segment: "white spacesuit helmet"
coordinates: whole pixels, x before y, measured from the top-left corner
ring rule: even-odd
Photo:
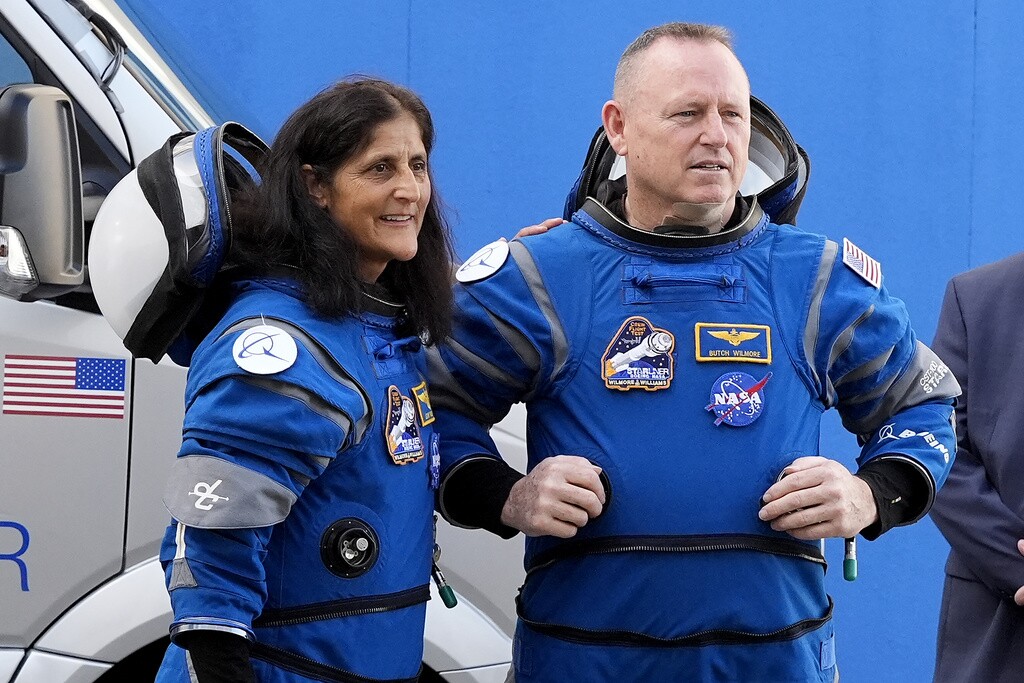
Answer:
[[[758,202],[775,224],[794,224],[806,187],[810,166],[808,155],[795,141],[784,124],[768,106],[752,95],[751,100],[751,132],[748,167],[739,189],[743,196],[756,195]],[[602,126],[593,138],[578,179],[567,198],[563,218],[570,220],[573,213],[581,207],[589,196],[600,199],[602,184],[622,177],[625,172],[624,160],[616,155]]]
[[[231,239],[229,204],[231,192],[259,180],[254,167],[266,155],[267,146],[243,126],[231,123],[196,133],[177,134],[118,183],[103,202],[94,222],[89,247],[89,272],[92,289],[102,313],[133,355],[157,361],[167,352],[176,362],[187,364],[191,351],[176,354],[172,347],[201,306],[205,291],[229,254]]]

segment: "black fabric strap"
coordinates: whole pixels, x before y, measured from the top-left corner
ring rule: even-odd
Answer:
[[[175,644],[186,649],[198,683],[255,683],[256,679],[250,661],[250,648],[249,641],[241,636],[220,631],[203,629],[184,632],[175,638]]]
[[[731,550],[746,550],[796,558],[827,566],[818,544],[778,537],[771,537],[752,534],[712,534],[708,535],[682,535],[618,536],[566,541],[532,557],[527,567],[528,574],[544,568],[562,560],[589,555],[629,552],[666,552],[671,553],[698,552],[702,553]]]
[[[828,608],[822,617],[802,620],[772,632],[754,633],[722,629],[714,629],[672,638],[658,637],[633,631],[619,630],[588,629],[559,624],[537,622],[526,617],[519,596],[517,596],[517,612],[521,622],[534,631],[562,640],[584,644],[597,645],[668,648],[699,647],[714,645],[741,645],[788,641],[798,638],[819,628],[832,619],[833,601],[828,596]]]
[[[424,584],[410,589],[387,594],[366,596],[277,609],[266,609],[253,623],[254,627],[273,627],[301,623],[306,623],[350,616],[396,610],[427,602],[430,598],[429,584]]]
[[[252,657],[271,664],[277,667],[323,683],[417,683],[418,675],[412,678],[394,679],[376,679],[363,676],[335,667],[320,663],[299,655],[261,643],[255,643],[252,648]]]

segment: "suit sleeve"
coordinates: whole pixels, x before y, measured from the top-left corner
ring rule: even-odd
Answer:
[[[296,365],[277,375],[248,375],[235,366],[229,349],[234,337],[225,337],[195,359],[189,380],[182,446],[172,467],[163,500],[173,519],[160,550],[174,615],[171,631],[172,641],[195,630],[214,630],[252,639],[252,622],[262,611],[267,595],[264,567],[267,546],[274,526],[285,519],[306,487],[349,445],[364,422],[368,407],[360,390],[337,372],[337,382],[300,343]]]
[[[963,391],[956,409],[958,446],[957,457],[945,485],[939,493],[931,512],[934,521],[953,549],[975,574],[989,589],[1005,598],[1011,598],[1016,590],[1024,584],[1024,561],[1016,547],[1017,540],[1024,537],[1024,522],[1003,503],[999,492],[993,486],[979,452],[974,446],[968,418],[968,404],[971,388],[968,383],[969,350],[967,332],[955,281],[947,287],[934,344],[936,351],[940,353],[960,382]],[[979,340],[982,344],[997,343],[997,340]]]
[[[900,522],[905,525],[918,520],[931,508],[935,493],[945,480],[955,452],[955,436],[952,422],[953,400],[960,391],[954,376],[938,356],[916,338],[903,302],[889,294],[884,285],[872,286],[842,260],[842,248],[834,242],[826,241],[813,287],[803,345],[812,371],[810,382],[825,407],[837,407],[845,428],[857,436],[862,448],[856,462],[862,467],[871,461],[900,463],[909,472],[915,472],[917,485],[922,492],[921,503]]]
[[[457,515],[458,509],[468,510],[472,506],[447,503],[470,488],[478,488],[464,476],[456,476],[462,469],[483,458],[500,459],[500,455],[488,432],[489,427],[503,418],[514,403],[526,400],[543,387],[557,381],[566,365],[567,351],[566,337],[532,255],[519,241],[512,241],[508,260],[492,275],[483,281],[455,285],[456,310],[452,337],[443,344],[428,351],[428,368],[432,399],[441,441],[442,481],[439,493],[439,509],[449,522],[461,526],[491,528],[479,520]],[[473,467],[477,473],[493,472],[494,468]],[[500,510],[503,499],[485,507]],[[493,488],[495,496],[501,489],[507,496],[507,486]],[[514,483],[514,473],[504,478],[506,484]]]

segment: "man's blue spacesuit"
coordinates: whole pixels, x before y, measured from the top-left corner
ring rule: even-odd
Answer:
[[[878,264],[853,246],[771,222],[754,199],[744,199],[729,230],[699,236],[640,231],[624,223],[604,205],[590,198],[567,224],[538,236],[492,245],[468,260],[460,271],[454,336],[431,360],[430,376],[442,454],[442,485],[469,463],[498,454],[486,431],[517,401],[527,402],[529,466],[559,453],[583,456],[602,468],[611,486],[606,509],[569,540],[541,536],[526,539],[526,581],[520,596],[514,659],[517,681],[833,681],[835,670],[832,604],[824,589],[824,560],[820,546],[773,530],[758,518],[759,499],[794,458],[818,454],[820,413],[834,406],[863,445],[857,463],[896,458],[920,478],[930,497],[946,477],[956,445],[950,419],[958,386],[939,359],[914,336],[903,303],[887,294]]]
[[[321,681],[416,680],[422,659],[422,638],[433,545],[431,524],[437,468],[430,399],[420,369],[420,339],[397,336],[400,307],[381,302],[363,314],[328,320],[311,312],[293,281],[266,277],[233,283],[229,310],[195,352],[187,383],[184,439],[164,498],[173,517],[161,551],[174,612],[172,640],[195,629],[221,630],[251,638],[253,667],[259,681]],[[161,670],[159,681],[189,681],[186,650],[171,646]]]

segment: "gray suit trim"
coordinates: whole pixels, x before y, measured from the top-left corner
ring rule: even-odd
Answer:
[[[475,354],[453,338],[449,338],[446,342],[450,350],[465,363],[491,380],[505,385],[521,393],[525,392],[528,387],[511,375],[488,361]]]
[[[168,585],[168,591],[172,591],[178,588],[190,588],[198,585],[190,568],[186,559],[175,559],[172,564],[172,570],[170,579]]]
[[[509,243],[510,253],[515,260],[527,283],[541,312],[547,321],[551,330],[554,362],[551,375],[546,381],[552,381],[559,374],[568,359],[568,343],[563,329],[537,266],[531,254],[520,242],[514,240]],[[534,383],[535,387],[541,383],[539,376]]]
[[[536,375],[541,366],[541,358],[539,353],[521,331],[507,322],[495,316],[487,309],[487,316],[505,341],[516,353],[526,366],[532,377]]]
[[[861,380],[880,371],[888,362],[893,352],[894,348],[890,347],[875,358],[850,371],[835,382],[835,387],[840,387],[846,384]]]
[[[198,677],[195,671],[191,656],[191,652],[186,649],[185,651],[186,665],[190,683],[201,683],[198,681]]]
[[[820,330],[821,305],[831,274],[838,251],[838,244],[828,239],[824,247],[814,285],[812,289],[811,303],[809,307],[807,321],[803,336],[804,353],[815,385],[821,384],[821,380],[818,376],[815,361],[815,350]]]
[[[888,418],[902,410],[924,402],[939,399],[954,398],[960,394],[959,385],[948,370],[934,383],[928,381],[930,372],[933,376],[936,367],[946,368],[934,353],[923,342],[917,341],[915,353],[911,361],[898,378],[888,383],[884,383],[867,393],[847,398],[843,404],[854,405],[881,398],[878,404],[869,414],[847,426],[849,430],[857,434],[866,434],[875,430]]]
[[[373,420],[373,404],[363,389],[352,377],[317,340],[298,327],[284,320],[268,316],[247,318],[233,324],[222,333],[222,337],[232,333],[270,322],[286,331],[299,341],[318,363],[335,381],[356,393],[361,398],[363,406],[363,417],[356,422],[353,443],[359,443]]]
[[[171,638],[185,632],[205,630],[222,632],[237,635],[251,641],[254,639],[249,631],[240,627],[232,627],[220,624],[190,623],[182,623],[172,627],[170,631]]]
[[[345,441],[352,428],[351,418],[343,411],[330,404],[315,393],[303,387],[282,381],[272,376],[252,375],[242,376],[241,380],[246,383],[276,394],[300,401],[311,411],[332,422],[337,425],[344,435],[341,442]]]
[[[874,313],[875,307],[873,304],[863,313],[837,337],[832,347],[828,363],[829,372],[834,365],[837,359],[848,349],[853,340],[856,329]],[[836,403],[836,391],[834,386],[830,377],[826,375],[826,386],[829,407]]]
[[[426,348],[426,356],[431,395],[431,402],[434,408],[448,409],[466,415],[480,424],[491,425],[501,420],[503,416],[487,409],[468,394],[457,382],[441,358],[437,346]]]
[[[174,518],[187,526],[208,529],[237,529],[270,526],[284,520],[297,498],[296,494],[267,476],[220,458],[206,455],[186,455],[178,458],[173,463],[163,499],[164,505]]]
[[[179,522],[175,522],[175,542],[176,552],[172,564],[172,570],[170,579],[168,585],[168,592],[183,587],[187,588],[194,587],[198,585],[191,570],[186,558],[185,526]]]

